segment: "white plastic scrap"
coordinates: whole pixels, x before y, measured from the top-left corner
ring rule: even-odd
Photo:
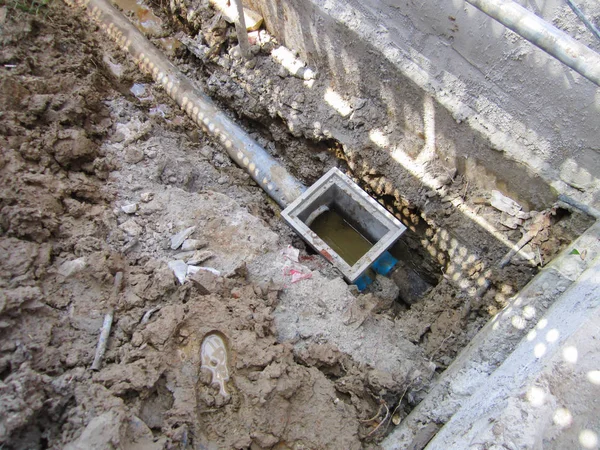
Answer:
[[[184,284],[188,271],[188,266],[184,261],[180,260],[176,260],[168,262],[168,267],[173,271],[180,284]]]
[[[282,255],[293,262],[299,262],[299,250],[290,245],[289,244],[286,248],[281,251]]]

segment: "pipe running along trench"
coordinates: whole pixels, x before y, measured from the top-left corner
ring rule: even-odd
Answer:
[[[511,0],[465,0],[469,3],[549,54],[597,85],[600,86],[600,55],[589,48],[520,5]]]
[[[221,111],[216,106],[209,98],[197,88],[150,42],[113,6],[106,0],[64,0],[70,7],[84,7],[93,20],[116,42],[121,49],[129,53],[142,72],[151,75],[157,84],[162,85],[168,95],[200,126],[210,135],[219,141],[231,157],[239,166],[244,168],[258,184],[280,207],[284,208],[303,193],[306,187],[290,174],[283,165],[271,156],[242,129]]]

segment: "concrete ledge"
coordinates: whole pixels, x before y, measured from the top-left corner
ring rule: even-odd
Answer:
[[[600,336],[598,324],[600,317],[600,256],[553,305],[504,362],[472,396],[462,402],[461,407],[428,445],[426,449],[460,450],[473,447],[473,443],[477,443],[476,448],[524,448],[528,449],[541,448],[563,449],[570,448],[598,448],[598,437],[600,433],[600,378],[597,374],[600,350],[597,340]]]
[[[520,341],[524,342],[533,330],[546,320],[545,313],[552,304],[558,301],[564,302],[568,292],[574,292],[582,282],[580,278],[583,272],[594,267],[600,254],[600,223],[597,222],[562,252],[511,300],[511,304],[491,320],[472,340],[440,378],[424,399],[383,443],[383,449],[408,449],[415,440],[419,438],[420,431],[429,423],[446,424],[476,395],[487,396],[490,392],[490,380],[492,375],[513,353]],[[578,311],[566,310],[561,320],[566,324],[570,322],[577,323],[581,322]],[[581,259],[579,255],[569,254],[575,248],[581,251],[587,250],[587,258]],[[525,366],[533,361],[533,355],[529,355],[529,361],[522,361]],[[463,422],[462,427],[470,427],[470,422]]]

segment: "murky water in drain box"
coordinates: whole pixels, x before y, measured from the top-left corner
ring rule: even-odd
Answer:
[[[314,232],[351,266],[352,266],[364,255],[370,250],[373,244],[368,240],[335,210],[329,209],[315,218],[310,227]]]

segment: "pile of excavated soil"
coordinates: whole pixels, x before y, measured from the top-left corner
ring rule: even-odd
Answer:
[[[164,94],[143,84],[126,61],[98,36],[83,17],[58,3],[37,12],[1,6],[0,127],[0,250],[0,446],[7,449],[206,448],[363,448],[384,435],[390,427],[392,413],[401,418],[408,407],[404,396],[409,380],[389,374],[350,357],[321,335],[319,340],[281,341],[273,314],[287,285],[249,275],[246,264],[261,255],[277,255],[297,239],[283,227],[274,207],[258,187],[215,146],[192,129],[187,119],[169,104]],[[172,236],[188,226],[196,227],[189,237],[205,246],[205,265],[217,270],[179,283],[167,263],[186,256],[170,246]],[[225,337],[228,351],[228,396],[223,396],[200,360],[200,347],[205,336],[216,331]],[[114,321],[100,371],[90,371],[104,316],[113,307]],[[313,286],[318,297],[329,282],[339,291],[340,274],[316,261],[307,270],[321,281]],[[116,273],[123,272],[123,287],[116,297],[110,297]]]

